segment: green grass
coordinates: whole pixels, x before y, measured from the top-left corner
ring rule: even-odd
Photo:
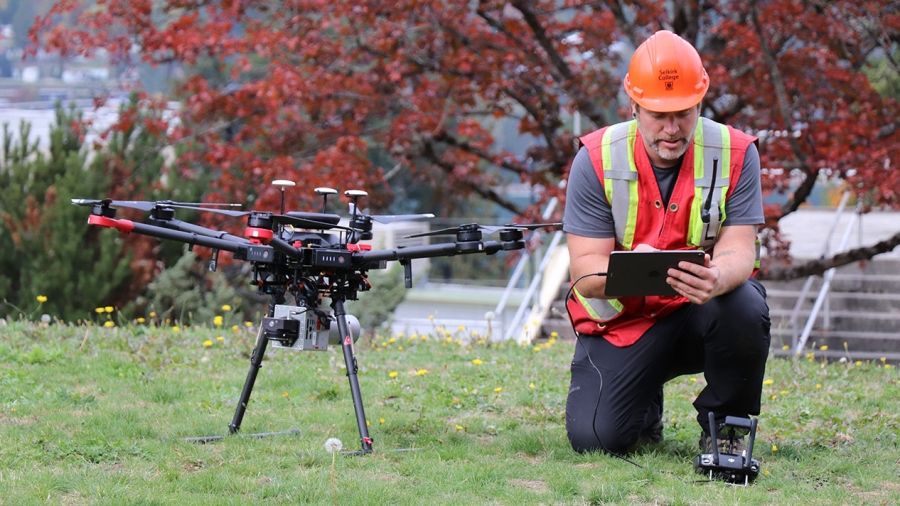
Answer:
[[[511,345],[461,344],[457,335],[368,340],[357,344],[361,388],[376,452],[362,457],[332,456],[322,447],[328,437],[338,437],[347,449],[358,449],[358,434],[340,349],[305,353],[269,350],[241,429],[247,433],[299,428],[299,435],[256,439],[239,436],[204,445],[185,442],[184,437],[226,433],[249,364],[248,357],[255,335],[248,330],[183,329],[179,332],[153,327],[41,326],[13,321],[0,329],[0,504],[280,504],[593,504],[616,503],[703,504],[900,504],[898,429],[900,425],[900,379],[897,368],[880,363],[830,363],[770,359],[755,456],[762,462],[763,475],[749,488],[707,482],[692,471],[698,433],[691,401],[704,383],[701,375],[681,377],[666,385],[665,442],[636,452],[631,463],[602,454],[580,455],[571,450],[565,435],[564,410],[572,342],[543,343],[536,348]]]

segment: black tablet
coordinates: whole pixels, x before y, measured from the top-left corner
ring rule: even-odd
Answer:
[[[665,251],[658,251],[615,251],[611,253],[608,267],[605,294],[612,297],[630,296],[665,295],[677,295],[675,291],[666,281],[668,268],[676,267],[680,261],[687,261],[703,266],[705,253],[700,250],[687,250]]]

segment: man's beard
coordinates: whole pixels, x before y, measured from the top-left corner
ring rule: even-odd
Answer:
[[[668,141],[673,142],[678,142],[679,144],[674,148],[662,146],[662,141],[667,139],[657,139],[651,144],[661,159],[669,161],[675,161],[682,157],[687,150],[688,146],[688,139],[680,138]]]

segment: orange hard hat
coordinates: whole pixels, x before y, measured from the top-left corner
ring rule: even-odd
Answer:
[[[709,86],[709,77],[695,48],[683,38],[669,31],[661,30],[652,35],[637,48],[630,61],[628,72],[624,79],[624,87],[626,92],[639,106],[655,112],[671,112],[685,110],[700,103]]]

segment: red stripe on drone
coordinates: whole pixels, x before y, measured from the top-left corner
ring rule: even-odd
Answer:
[[[115,219],[98,215],[89,215],[88,220],[88,225],[93,225],[111,228],[114,228],[124,233],[130,233],[134,228],[134,224],[131,220],[121,219]]]

